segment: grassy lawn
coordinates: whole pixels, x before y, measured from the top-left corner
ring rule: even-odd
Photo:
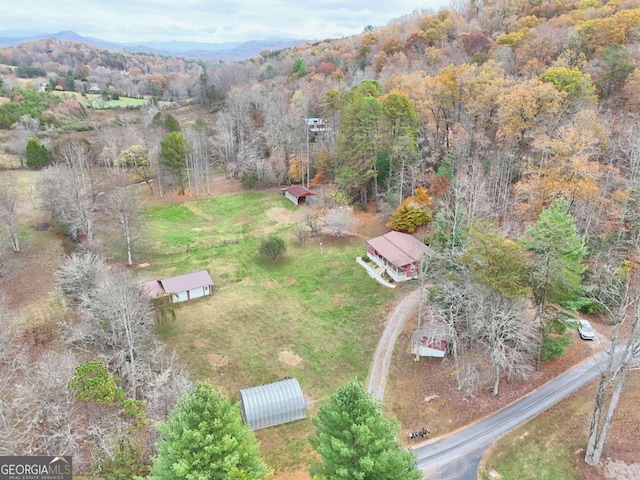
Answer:
[[[107,101],[103,100],[101,95],[95,94],[87,94],[87,103],[90,108],[97,109],[114,109],[130,107],[142,107],[148,105],[150,101],[149,99],[141,98],[120,97],[118,100],[111,100]],[[158,107],[163,108],[171,104],[170,102],[160,101]]]
[[[123,108],[130,107],[141,107],[148,104],[150,100],[135,98],[120,97],[118,100],[111,100],[107,101],[103,100],[101,96],[96,96],[96,98],[89,101],[88,103],[91,108],[98,109]]]
[[[179,305],[177,321],[157,328],[159,334],[171,349],[175,349],[197,378],[209,379],[232,396],[237,396],[240,389],[295,376],[313,403],[312,410],[325,401],[336,388],[351,378],[365,379],[386,315],[386,304],[403,289],[389,290],[373,281],[354,259],[364,251],[364,241],[358,238],[339,240],[324,239],[323,254],[314,239],[301,246],[295,239],[292,230],[299,220],[299,211],[276,191],[233,194],[208,200],[147,208],[147,232],[152,241],[151,266],[137,271],[148,278],[170,276],[204,268],[208,269],[216,285],[213,296]],[[308,460],[306,436],[310,431],[310,423],[306,421],[273,429],[259,435],[268,461],[278,468],[294,467]],[[287,253],[275,262],[258,254],[260,240],[273,232],[283,237],[287,245]]]

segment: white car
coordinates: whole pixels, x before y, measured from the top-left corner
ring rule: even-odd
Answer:
[[[579,320],[578,330],[580,337],[584,340],[593,340],[595,337],[595,331],[587,320]]]

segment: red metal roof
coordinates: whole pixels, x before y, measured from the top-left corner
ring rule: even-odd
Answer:
[[[307,197],[315,194],[303,186],[301,185],[291,185],[285,190],[288,192],[296,198]]]
[[[206,270],[198,271],[158,281],[163,287],[165,292],[178,293],[204,286],[213,285],[213,281]]]
[[[377,251],[379,255],[383,257],[396,268],[400,268],[404,266],[420,260],[422,257],[430,252],[430,248],[410,234],[392,231],[367,241],[368,245]]]

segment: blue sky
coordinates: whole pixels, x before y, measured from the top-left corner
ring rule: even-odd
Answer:
[[[351,1],[329,0],[149,0],[24,0],[14,2],[0,14],[0,30],[15,29],[53,33],[64,30],[72,30],[82,35],[117,42],[167,41],[171,40],[208,42],[212,43],[237,42],[273,37],[317,40],[347,36],[359,33],[368,25],[383,26],[392,20],[419,10],[432,9],[436,11],[451,4],[451,0],[395,0],[373,1],[355,0]]]

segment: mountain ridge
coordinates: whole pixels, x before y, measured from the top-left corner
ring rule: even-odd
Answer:
[[[112,42],[89,36],[83,36],[71,30],[66,30],[53,33],[38,33],[34,31],[20,30],[0,30],[0,48],[18,45],[24,42],[43,40],[52,38],[58,40],[69,40],[108,50],[125,51],[132,53],[143,53],[211,60],[229,61],[246,59],[258,55],[265,50],[275,50],[299,46],[309,42],[309,40],[299,39],[271,38],[241,42],[225,42],[221,43],[176,41],[151,41],[136,43],[124,43]]]

